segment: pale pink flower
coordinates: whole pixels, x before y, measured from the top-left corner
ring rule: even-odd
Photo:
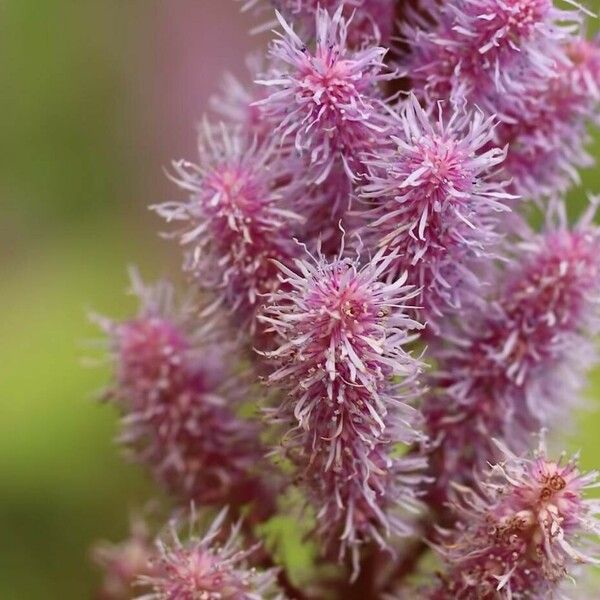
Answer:
[[[281,405],[272,411],[272,420],[290,429],[284,439],[284,448],[307,481],[312,499],[317,507],[322,530],[327,530],[328,537],[341,543],[341,554],[349,548],[356,554],[358,544],[367,537],[382,542],[395,523],[386,516],[386,509],[415,496],[415,485],[402,485],[401,472],[413,468],[389,456],[392,443],[401,442],[407,444],[419,439],[418,414],[408,403],[420,365],[403,347],[415,338],[413,332],[421,327],[407,315],[406,304],[415,294],[402,278],[390,284],[381,282],[381,277],[391,259],[383,259],[380,252],[361,269],[352,258],[338,258],[329,263],[321,256],[295,261],[293,269],[279,265],[287,290],[273,293],[261,319],[278,335],[279,347],[266,354],[276,368],[267,380],[286,392]],[[403,527],[394,527],[395,533],[400,533]]]
[[[199,143],[199,161],[197,165],[182,161],[174,163],[175,180],[179,186],[190,194],[188,200],[165,203],[152,208],[169,222],[177,222],[181,227],[173,234],[187,250],[185,268],[193,273],[201,286],[215,291],[225,307],[230,308],[240,323],[252,327],[263,296],[278,287],[277,272],[273,259],[286,263],[298,252],[292,239],[294,227],[302,220],[285,205],[290,191],[290,175],[285,169],[284,162],[278,160],[273,143],[259,143],[249,134],[236,131],[230,132],[224,126],[215,132],[205,121]]]
[[[458,309],[468,298],[479,295],[478,279],[469,269],[475,261],[492,257],[499,238],[497,230],[498,214],[509,210],[507,202],[515,198],[506,192],[498,173],[506,154],[506,150],[489,145],[494,133],[493,119],[484,117],[481,113],[456,112],[445,123],[440,110],[435,123],[420,106],[412,94],[405,103],[392,138],[394,146],[375,153],[366,161],[370,171],[360,191],[362,197],[371,200],[375,207],[365,214],[369,221],[364,235],[370,246],[394,256],[383,275],[386,281],[392,282],[404,272],[408,272],[408,282],[420,289],[417,304],[425,308],[425,318],[430,321],[438,319],[449,308]]]
[[[100,323],[108,335],[116,379],[106,395],[119,409],[123,415],[120,439],[132,459],[150,467],[156,479],[177,495],[203,503],[228,502],[243,503],[252,500],[261,487],[253,471],[264,452],[259,441],[259,430],[255,423],[237,418],[235,408],[247,387],[229,366],[234,349],[220,337],[212,324],[201,318],[192,301],[176,302],[173,288],[164,282],[152,287],[146,286],[135,276],[132,287],[141,300],[141,309],[136,317],[120,322],[100,318]]]
[[[513,450],[522,452],[530,433],[543,426],[566,425],[580,399],[586,371],[596,359],[594,337],[600,329],[599,313],[600,285],[600,234],[592,222],[593,205],[576,227],[567,228],[565,221],[525,240],[501,274],[499,287],[487,310],[471,311],[457,320],[456,327],[447,330],[447,344],[433,352],[438,368],[424,406],[429,433],[437,448],[431,459],[438,489],[444,489],[451,480],[471,481],[475,470],[494,458],[491,437],[497,437]]]
[[[256,550],[257,546],[246,549],[241,548],[240,523],[232,527],[228,535],[224,531],[223,524],[226,514],[226,508],[218,515],[205,533],[201,536],[192,533],[188,539],[181,539],[176,522],[169,527],[169,534],[157,542],[157,557],[152,563],[152,575],[140,577],[139,582],[153,591],[138,598],[149,600],[265,600],[284,599],[276,587],[276,574],[275,570],[259,571],[249,566],[248,561]]]
[[[600,534],[600,525],[596,516],[600,511],[600,502],[584,498],[585,492],[596,486],[597,472],[581,473],[578,467],[578,456],[566,460],[563,454],[557,462],[549,458],[543,440],[533,457],[519,458],[500,444],[504,459],[491,468],[475,491],[457,486],[453,506],[459,522],[455,531],[448,534],[448,540],[439,549],[448,566],[439,587],[426,596],[431,600],[478,599],[499,599],[554,598],[559,587],[569,576],[574,567],[580,564],[600,564],[596,551],[588,537]]]
[[[276,128],[276,135],[289,142],[297,152],[305,156],[312,168],[311,180],[317,183],[324,181],[336,163],[341,164],[351,181],[360,176],[360,153],[370,149],[384,137],[388,126],[388,117],[381,99],[380,83],[395,76],[387,70],[383,61],[386,49],[371,45],[355,51],[347,47],[347,23],[340,8],[332,16],[320,8],[316,14],[316,46],[310,49],[278,12],[278,19],[283,31],[272,44],[270,53],[275,65],[280,65],[279,70],[272,69],[266,77],[256,82],[270,88],[270,96],[258,103]]]
[[[415,24],[405,27],[404,33],[410,48],[406,65],[415,93],[431,102],[449,99],[456,104],[476,104],[490,114],[502,115],[506,108],[521,110],[530,94],[544,88],[547,79],[554,76],[559,66],[569,64],[561,44],[577,31],[582,15],[578,10],[567,10],[556,7],[551,0],[452,0],[443,3],[427,2],[433,26],[430,20],[419,18]]]

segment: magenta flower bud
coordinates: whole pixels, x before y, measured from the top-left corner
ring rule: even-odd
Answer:
[[[375,208],[367,214],[369,221],[365,235],[371,247],[383,249],[387,255],[394,255],[383,275],[386,281],[395,281],[405,270],[409,275],[408,282],[421,290],[417,303],[425,308],[425,316],[429,321],[438,319],[448,308],[459,308],[469,295],[481,295],[476,291],[478,280],[469,270],[469,262],[492,256],[498,240],[496,229],[498,214],[508,210],[506,202],[514,197],[504,192],[505,184],[498,178],[498,171],[507,151],[489,145],[493,134],[493,118],[483,118],[481,113],[455,113],[446,124],[441,118],[434,124],[412,94],[398,117],[397,133],[392,136],[394,147],[380,151],[367,161],[369,172],[366,183],[361,189],[362,197],[375,201]]]
[[[223,523],[227,511],[223,509],[203,536],[191,535],[189,539],[181,540],[175,524],[171,525],[169,539],[157,541],[158,556],[152,564],[153,571],[151,575],[140,577],[139,582],[153,591],[139,598],[150,600],[270,600],[284,600],[276,587],[276,574],[275,570],[259,571],[249,566],[248,560],[257,549],[257,545],[246,550],[242,548],[239,532],[240,524],[233,526],[229,534],[224,536]]]
[[[185,267],[195,275],[202,286],[214,290],[220,297],[224,305],[232,310],[242,324],[252,325],[262,297],[278,286],[277,271],[272,260],[287,262],[298,250],[292,239],[294,224],[301,222],[301,218],[285,207],[285,201],[290,192],[290,177],[274,153],[275,143],[258,144],[240,133],[227,131],[223,126],[216,132],[205,122],[199,146],[200,158],[198,166],[182,161],[174,163],[178,186],[191,193],[187,201],[166,203],[154,207],[157,213],[167,220],[181,223],[181,228],[174,235],[187,249]]]
[[[321,257],[295,261],[295,270],[279,265],[287,290],[273,294],[261,318],[278,335],[279,347],[265,354],[276,367],[267,380],[286,391],[281,407],[273,410],[271,419],[289,429],[283,445],[306,479],[316,505],[324,507],[318,514],[331,537],[341,536],[343,554],[347,544],[355,548],[363,534],[378,526],[390,529],[382,507],[395,503],[388,494],[396,463],[387,456],[391,443],[400,442],[407,444],[419,439],[418,414],[407,402],[420,369],[419,364],[403,347],[416,338],[412,332],[421,327],[407,315],[406,304],[415,294],[403,277],[391,284],[382,283],[381,276],[392,258],[384,259],[380,253],[360,269],[352,258],[336,259],[329,263]],[[405,495],[414,495],[414,487],[409,487]]]
[[[242,503],[250,501],[258,483],[252,472],[263,454],[255,424],[236,417],[233,404],[243,395],[244,384],[226,368],[231,355],[231,347],[218,338],[210,325],[204,324],[190,304],[176,305],[172,287],[165,283],[147,288],[134,276],[133,288],[143,304],[137,317],[119,323],[104,319],[100,322],[110,337],[115,371],[115,382],[107,394],[123,414],[121,440],[133,460],[149,466],[157,480],[178,495],[202,503],[229,502]]]
[[[431,600],[448,600],[458,598],[553,598],[562,583],[571,576],[575,566],[582,564],[600,564],[595,548],[586,537],[600,533],[600,525],[596,516],[600,511],[600,502],[584,498],[585,491],[596,486],[597,472],[582,474],[577,465],[577,455],[566,462],[564,455],[557,461],[549,459],[543,440],[533,458],[519,458],[500,444],[500,449],[504,455],[503,461],[495,465],[480,482],[476,491],[460,487],[456,489],[453,507],[459,520],[456,530],[448,533],[448,540],[439,549],[448,566],[439,588],[427,596]]]
[[[438,487],[443,488],[450,480],[470,482],[474,471],[493,459],[494,448],[490,441],[495,436],[514,451],[521,453],[531,432],[558,423],[565,425],[580,397],[584,381],[583,375],[596,358],[594,337],[600,329],[599,314],[600,270],[600,234],[591,221],[593,214],[591,209],[574,229],[561,225],[523,243],[521,250],[503,273],[497,295],[484,313],[473,313],[459,322],[459,329],[450,332],[447,346],[436,354],[440,370],[424,405],[429,436],[440,444],[432,459]]]
[[[354,180],[359,176],[360,155],[381,141],[388,126],[388,117],[382,102],[378,84],[393,77],[393,73],[387,72],[383,60],[386,49],[371,45],[355,51],[347,47],[347,24],[340,7],[331,17],[325,10],[319,9],[316,14],[316,46],[310,50],[279,13],[276,13],[283,32],[272,44],[270,53],[275,63],[280,65],[280,71],[271,70],[266,77],[256,82],[271,89],[269,97],[258,103],[277,128],[277,137],[289,141],[295,150],[306,157],[314,172],[311,181],[318,183],[324,181],[336,163],[343,167],[349,179]]]

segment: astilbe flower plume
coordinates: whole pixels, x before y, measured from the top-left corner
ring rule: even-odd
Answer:
[[[223,524],[227,509],[223,509],[215,519],[203,536],[192,533],[188,539],[181,540],[177,523],[172,523],[168,534],[157,542],[157,557],[152,562],[152,574],[139,577],[139,583],[152,591],[142,596],[145,600],[283,600],[282,594],[277,590],[275,570],[259,571],[248,565],[248,560],[257,549],[257,545],[245,550],[241,548],[240,531],[241,522],[232,527],[229,535],[225,534]]]
[[[283,388],[287,393],[281,406],[273,410],[272,420],[289,428],[283,447],[305,478],[321,519],[321,528],[330,540],[341,542],[342,555],[349,546],[356,554],[357,546],[365,537],[383,543],[383,537],[394,524],[401,533],[399,522],[386,516],[385,509],[395,504],[414,505],[417,461],[390,458],[391,443],[410,443],[419,438],[418,415],[408,402],[420,364],[403,348],[413,340],[419,325],[409,317],[405,306],[414,293],[403,277],[391,284],[381,283],[381,276],[391,259],[383,259],[380,253],[360,269],[355,259],[339,257],[328,263],[322,256],[295,261],[295,270],[279,265],[288,290],[272,294],[261,320],[270,325],[280,340],[279,348],[265,354],[275,366],[267,381]],[[407,478],[402,486],[402,471]]]
[[[600,329],[599,315],[600,305],[600,232],[591,222],[594,206],[571,230],[564,225],[551,226],[547,232],[535,235],[525,242],[509,267],[501,272],[497,296],[490,300],[488,309],[467,312],[456,326],[446,330],[448,344],[434,352],[438,365],[431,391],[424,403],[428,432],[437,450],[432,461],[438,487],[445,488],[450,480],[471,481],[474,468],[481,468],[494,456],[490,437],[498,437],[514,451],[524,450],[530,432],[559,423],[566,424],[581,393],[584,381],[583,375],[596,358],[594,337]]]
[[[428,320],[435,320],[449,308],[459,308],[468,296],[477,292],[478,278],[468,269],[475,259],[492,257],[499,237],[496,229],[498,213],[508,210],[507,201],[514,198],[504,191],[505,185],[498,177],[497,170],[507,151],[488,145],[493,136],[493,118],[484,118],[480,112],[471,113],[455,112],[446,124],[439,109],[437,124],[433,122],[411,94],[399,116],[395,134],[392,138],[395,147],[376,152],[368,161],[369,173],[361,190],[361,197],[374,201],[374,208],[366,214],[368,223],[365,236],[371,247],[382,248],[387,255],[394,255],[383,275],[387,281],[395,281],[405,270],[409,275],[409,282],[421,290],[417,303],[424,307]]]
[[[174,163],[175,179],[179,186],[191,194],[188,200],[166,203],[153,207],[166,221],[182,223],[182,227],[174,234],[187,249],[185,267],[194,274],[201,285],[216,292],[224,306],[230,308],[241,324],[253,326],[261,297],[277,287],[276,269],[273,260],[288,262],[297,250],[292,238],[294,227],[302,220],[286,206],[284,201],[293,184],[281,161],[276,160],[273,143],[258,144],[256,138],[235,130],[229,132],[223,125],[217,132],[205,121],[199,145],[200,160],[197,165],[182,161]]]
[[[316,15],[316,45],[311,51],[281,15],[277,15],[284,32],[272,44],[270,52],[274,65],[273,69],[257,83],[272,88],[269,96],[258,103],[276,127],[277,136],[283,141],[289,141],[297,152],[306,157],[314,173],[310,180],[318,183],[324,180],[336,163],[342,165],[348,177],[354,181],[360,174],[360,154],[376,145],[384,136],[388,123],[379,84],[393,77],[383,63],[386,49],[372,45],[354,51],[347,46],[347,23],[340,8],[333,14],[318,8]]]
[[[583,498],[596,476],[580,474],[576,459],[552,461],[542,442],[533,458],[526,458],[532,434],[549,427],[565,432],[582,402],[586,371],[598,360],[595,338],[600,331],[600,229],[593,223],[597,200],[570,225],[563,195],[593,161],[587,152],[589,125],[600,122],[600,44],[585,38],[583,6],[541,0],[239,0],[261,15],[257,30],[276,27],[269,51],[248,60],[250,86],[229,75],[211,105],[221,122],[202,121],[197,162],[175,161],[169,175],[188,197],[151,207],[171,225],[165,235],[182,245],[183,269],[193,293],[177,302],[171,284],[145,285],[134,275],[133,287],[142,304],[136,315],[122,321],[97,318],[107,335],[114,378],[105,396],[122,413],[120,440],[132,460],[145,465],[174,501],[216,511],[229,505],[231,519],[223,510],[205,535],[182,535],[181,519],[152,548],[147,528],[137,527],[123,544],[101,546],[94,556],[106,572],[102,591],[106,600],[125,600],[135,595],[154,600],[269,600],[280,597],[278,585],[295,600],[401,598],[439,600],[557,600],[570,595],[566,587],[580,563],[596,563],[599,504]],[[298,564],[277,570],[289,554],[288,525],[308,534]],[[438,549],[446,571],[427,581],[428,563],[420,560],[431,547]],[[538,212],[547,218],[542,228],[532,228]],[[246,520],[225,531],[242,513]],[[307,521],[290,523],[291,513]]]
[[[459,106],[465,103],[476,104],[491,114],[503,114],[507,107],[521,109],[530,94],[544,88],[547,79],[554,76],[559,66],[568,64],[562,43],[575,33],[581,20],[581,13],[577,10],[566,10],[556,7],[551,0],[452,0],[441,3],[430,1],[424,4],[430,18],[419,17],[403,31],[410,49],[406,64],[415,93],[429,102],[448,99]]]
[[[565,52],[569,62],[560,66],[555,77],[551,77],[544,88],[524,98],[525,109],[507,110],[505,120],[496,130],[498,143],[507,144],[508,152],[505,168],[512,178],[514,187],[519,192],[535,199],[558,191],[564,192],[574,183],[580,183],[578,168],[593,166],[594,162],[584,149],[590,138],[585,129],[588,122],[599,122],[600,94],[600,47],[597,40],[577,39],[567,41],[565,45]]]
[[[260,484],[252,472],[263,453],[258,437],[259,433],[256,424],[236,417],[235,404],[240,402],[245,386],[242,378],[231,371],[226,358],[233,350],[217,333],[214,323],[202,319],[191,298],[177,305],[173,287],[164,281],[154,286],[146,286],[134,275],[133,290],[140,299],[141,307],[137,316],[121,322],[100,318],[100,324],[108,335],[115,373],[115,381],[105,394],[123,413],[121,440],[132,459],[150,467],[157,480],[177,495],[205,503],[242,502],[250,500]]]
[[[587,536],[600,534],[600,523],[596,517],[600,510],[599,501],[584,498],[586,491],[596,486],[597,472],[580,473],[577,456],[565,461],[564,453],[558,461],[549,458],[543,440],[533,457],[520,458],[500,445],[504,458],[483,476],[476,490],[457,487],[453,506],[460,524],[439,549],[447,564],[447,571],[442,574],[440,585],[425,596],[430,600],[504,599],[515,600],[534,598],[545,599],[568,596],[569,585],[564,587],[565,596],[556,594],[579,564],[599,564],[596,548],[589,543]]]

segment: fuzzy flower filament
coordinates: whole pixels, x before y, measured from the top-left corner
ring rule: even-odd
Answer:
[[[490,469],[476,491],[458,487],[455,492],[454,508],[460,524],[439,549],[448,566],[447,572],[442,575],[439,587],[427,596],[430,600],[471,599],[513,599],[561,597],[555,595],[577,565],[600,563],[588,536],[600,534],[600,525],[596,516],[600,511],[600,503],[583,497],[587,490],[596,486],[597,472],[581,473],[576,456],[566,461],[564,455],[557,461],[550,459],[542,443],[533,457],[519,458],[500,445],[504,460]]]
[[[363,198],[375,205],[366,215],[369,219],[365,234],[370,244],[393,256],[384,275],[387,281],[393,281],[405,271],[409,273],[409,283],[422,290],[417,303],[424,307],[428,319],[437,319],[449,308],[459,308],[468,295],[475,296],[478,280],[469,270],[469,262],[492,257],[499,238],[496,228],[499,214],[508,210],[507,201],[515,198],[507,193],[498,173],[507,151],[488,145],[493,136],[493,118],[485,119],[479,111],[473,114],[456,112],[446,124],[441,115],[436,123],[432,123],[429,116],[419,105],[415,97],[410,96],[398,118],[397,133],[392,136],[394,147],[375,154],[368,160],[369,174],[360,192]]]
[[[249,501],[261,488],[252,470],[263,454],[256,425],[235,416],[235,404],[242,395],[243,383],[226,368],[225,355],[232,350],[217,335],[212,324],[203,323],[190,304],[177,305],[172,287],[165,282],[149,288],[134,276],[133,286],[142,303],[138,316],[122,322],[101,319],[100,323],[108,334],[116,378],[106,395],[123,413],[121,440],[133,460],[149,466],[157,479],[176,495],[202,503]]]
[[[394,463],[389,457],[390,444],[396,442],[410,443],[419,437],[417,412],[406,403],[420,366],[404,349],[420,326],[407,315],[405,305],[415,294],[402,278],[391,284],[381,283],[380,278],[389,261],[379,254],[361,269],[352,258],[336,259],[329,263],[321,257],[295,261],[295,271],[280,265],[283,278],[289,291],[273,294],[261,320],[270,325],[280,342],[279,348],[267,353],[275,368],[268,381],[283,388],[287,393],[282,405],[273,411],[273,420],[290,428],[283,445],[306,479],[315,501],[323,507],[319,514],[330,537],[341,536],[343,550],[348,545],[356,547],[362,535],[375,525],[390,529],[382,507],[393,505],[397,498],[388,496]],[[408,486],[399,496],[414,498],[414,487]]]
[[[285,207],[284,200],[289,193],[290,177],[276,157],[273,143],[259,144],[238,131],[228,132],[223,126],[218,133],[205,123],[199,147],[200,157],[199,164],[195,165],[182,161],[174,164],[177,183],[191,194],[187,201],[167,203],[154,207],[157,213],[169,222],[178,222],[183,226],[173,234],[187,248],[185,268],[195,274],[202,286],[216,291],[224,305],[233,311],[240,323],[252,326],[262,297],[277,286],[277,271],[272,261],[276,259],[285,263],[297,252],[291,233],[302,219]]]
[[[332,16],[320,8],[316,14],[316,47],[311,51],[278,12],[278,17],[283,33],[271,45],[271,55],[274,61],[281,65],[280,72],[270,72],[268,77],[256,82],[271,89],[270,96],[258,103],[276,127],[278,136],[291,142],[293,148],[307,159],[314,172],[312,180],[318,183],[324,180],[337,162],[342,165],[348,177],[353,181],[359,176],[360,154],[376,145],[386,131],[388,120],[377,84],[394,76],[386,71],[383,61],[386,49],[372,45],[353,51],[346,46],[347,26],[340,7]]]

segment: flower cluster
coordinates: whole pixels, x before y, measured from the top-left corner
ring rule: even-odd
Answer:
[[[222,128],[217,133],[205,122],[200,145],[200,162],[197,166],[180,160],[174,164],[177,184],[190,193],[189,201],[167,203],[156,206],[155,211],[169,222],[182,222],[183,226],[176,234],[182,244],[191,248],[186,255],[186,268],[196,274],[203,287],[219,291],[223,302],[239,317],[242,324],[252,325],[261,296],[273,290],[277,283],[272,260],[288,261],[296,249],[290,236],[299,217],[285,208],[282,201],[289,192],[289,175],[281,167],[281,163],[273,160],[273,144],[258,145],[256,138]]]
[[[475,263],[483,256],[492,256],[498,240],[497,214],[509,210],[506,202],[512,199],[497,176],[497,169],[505,157],[505,151],[495,147],[486,148],[493,136],[493,119],[486,119],[480,114],[456,113],[444,124],[442,114],[434,124],[414,96],[410,96],[398,118],[397,135],[392,135],[393,146],[377,153],[368,162],[369,174],[360,194],[363,198],[375,200],[375,207],[369,212],[366,236],[373,248],[384,248],[387,255],[394,256],[384,274],[386,281],[395,281],[406,271],[409,275],[409,282],[421,290],[418,304],[425,309],[426,318],[431,321],[444,314],[446,308],[459,308],[475,293],[478,280],[469,270],[469,263]]]
[[[347,47],[347,22],[342,18],[342,6],[331,16],[321,8],[317,10],[316,23],[317,27],[315,48],[312,52],[282,17],[277,15],[285,34],[273,42],[270,52],[272,58],[279,67],[258,83],[272,89],[270,95],[259,103],[263,107],[268,118],[275,124],[282,143],[289,142],[297,152],[307,157],[308,164],[314,172],[314,183],[323,182],[337,163],[352,181],[359,176],[361,153],[371,149],[383,138],[387,128],[387,117],[381,105],[381,93],[377,84],[393,77],[384,64],[385,48],[371,45],[355,51]]]
[[[415,470],[414,461],[389,457],[390,444],[397,442],[408,444],[418,440],[418,414],[407,402],[420,365],[404,348],[412,339],[410,332],[420,326],[407,315],[404,307],[414,294],[403,277],[391,284],[382,283],[381,276],[392,258],[382,258],[381,253],[360,269],[350,257],[327,262],[323,257],[295,261],[295,272],[280,265],[288,291],[273,295],[262,319],[278,334],[282,345],[266,355],[277,365],[268,382],[285,387],[288,395],[271,417],[289,427],[285,447],[308,480],[311,493],[321,508],[318,515],[328,536],[342,540],[342,551],[361,542],[365,533],[383,543],[379,528],[387,534],[398,520],[386,518],[385,510],[389,505],[413,503],[414,489],[411,485],[393,490],[397,473]]]
[[[497,144],[509,146],[506,169],[513,178],[517,192],[533,198],[558,190],[564,191],[576,177],[576,169],[591,164],[584,148],[588,140],[585,130],[586,121],[595,118],[598,108],[598,41],[586,41],[579,32],[584,10],[573,2],[569,10],[556,7],[551,0],[455,0],[445,3],[426,2],[429,19],[418,16],[404,30],[411,49],[405,61],[415,92],[428,103],[448,99],[457,106],[477,105],[490,115],[495,115],[502,124],[497,129]]]
[[[457,488],[454,508],[458,515],[459,523],[447,541],[439,549],[447,564],[447,571],[442,574],[440,585],[425,596],[431,600],[447,600],[461,598],[496,598],[500,599],[551,598],[581,564],[600,564],[596,550],[585,536],[600,533],[600,523],[596,517],[600,510],[599,501],[584,498],[585,491],[594,486],[598,473],[580,473],[576,457],[565,461],[564,455],[557,461],[549,458],[543,441],[533,457],[519,458],[503,447],[504,460],[493,466],[480,483],[479,489]]]
[[[491,437],[499,437],[513,450],[522,451],[527,448],[530,433],[543,426],[564,425],[581,394],[584,373],[594,362],[596,356],[594,338],[599,330],[600,272],[600,231],[588,221],[591,213],[574,228],[554,227],[536,237],[529,237],[516,253],[514,262],[498,274],[498,288],[485,309],[481,309],[450,329],[447,342],[432,351],[438,362],[431,393],[424,404],[429,434],[435,442],[433,466],[438,485],[444,489],[450,481],[470,481],[474,467],[482,468],[494,455]]]
[[[564,434],[582,401],[587,371],[597,362],[596,337],[600,330],[600,230],[594,223],[597,199],[591,196],[586,210],[563,195],[579,182],[579,169],[590,165],[588,124],[600,122],[600,38],[586,39],[583,6],[541,0],[241,0],[276,30],[268,50],[247,60],[251,83],[227,75],[200,129],[196,162],[176,161],[169,174],[185,196],[151,208],[173,227],[164,234],[182,245],[184,275],[194,292],[178,303],[171,285],[144,286],[135,276],[132,285],[142,304],[137,315],[122,322],[98,319],[108,335],[114,379],[105,396],[123,413],[121,441],[134,461],[145,464],[172,497],[175,511],[191,501],[204,515],[219,514],[206,536],[181,536],[177,527],[154,548],[147,529],[137,527],[123,545],[103,547],[94,554],[106,572],[103,593],[110,600],[142,594],[154,599],[249,600],[280,597],[273,580],[295,600],[420,597],[435,600],[547,600],[558,598],[579,564],[596,562],[597,505],[582,496],[596,476],[580,474],[575,460],[551,461],[543,444],[530,459],[530,439],[544,429]],[[323,560],[300,573],[289,565],[291,526],[310,538],[306,556],[318,549]],[[432,582],[420,557],[436,547],[445,571]],[[226,535],[224,505],[245,523]]]
[[[225,368],[224,357],[229,350],[210,321],[203,323],[191,298],[177,306],[173,287],[165,282],[146,287],[135,273],[132,278],[133,291],[141,299],[141,309],[136,317],[120,322],[100,318],[100,322],[108,335],[115,368],[115,381],[105,394],[123,413],[120,440],[126,447],[131,458],[150,467],[156,479],[173,492],[185,498],[205,503],[237,502],[251,498],[262,487],[253,470],[264,453],[259,441],[257,425],[236,416],[235,406],[243,400],[244,388],[243,379]]]
[[[259,571],[247,565],[247,560],[257,549],[256,545],[245,550],[240,548],[240,522],[231,528],[230,534],[223,537],[224,530],[222,526],[227,512],[224,508],[217,516],[204,535],[198,536],[192,534],[189,539],[182,541],[174,523],[170,528],[170,540],[159,539],[157,545],[157,555],[151,562],[152,574],[140,576],[140,583],[153,591],[143,597],[155,600],[193,600],[197,599],[218,600],[284,600],[276,585],[276,575],[273,570]]]
[[[183,520],[181,515],[170,522],[165,532],[152,539],[147,525],[143,521],[136,522],[130,538],[118,545],[103,544],[96,549],[97,560],[105,570],[105,584],[102,597],[108,600],[127,600],[135,598],[150,600],[286,600],[276,585],[276,573],[275,569],[259,570],[249,564],[258,549],[257,544],[245,550],[241,548],[241,520],[232,525],[228,534],[225,525],[228,512],[226,508],[219,512],[203,535],[194,534],[198,517],[193,509],[190,517],[189,532],[182,537],[181,532]]]

